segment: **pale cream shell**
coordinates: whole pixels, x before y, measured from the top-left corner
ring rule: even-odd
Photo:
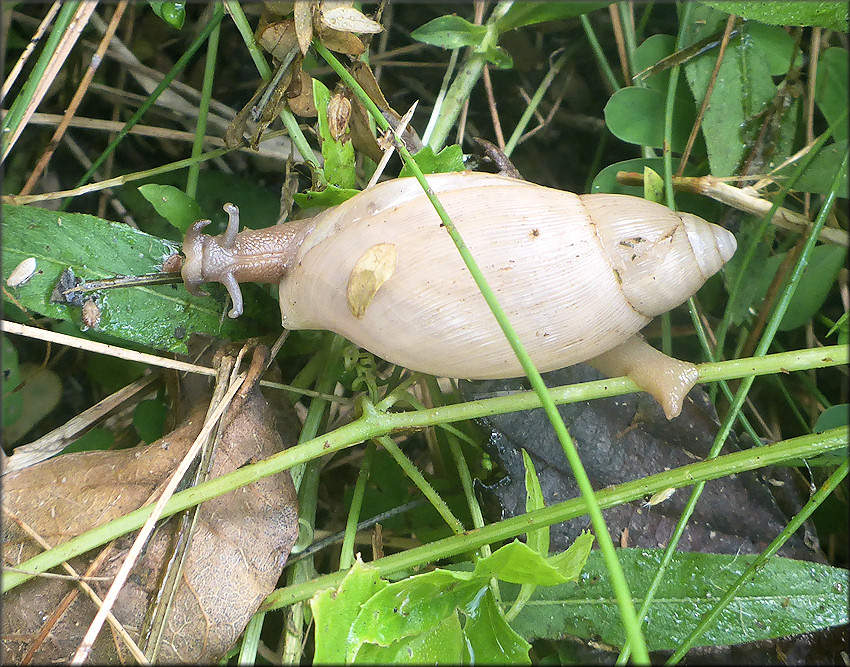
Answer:
[[[495,175],[474,173],[428,175],[428,180],[460,232],[537,367],[542,371],[564,367],[593,357],[625,341],[649,322],[651,317],[687,300],[723,262],[718,260],[696,261],[689,236],[722,240],[723,249],[712,253],[719,259],[734,252],[734,236],[692,215],[687,225],[669,209],[638,198],[615,195],[577,195]],[[323,213],[301,248],[291,272],[280,282],[280,302],[283,326],[290,329],[330,329],[388,361],[437,376],[483,379],[523,375],[519,363],[432,206],[414,178],[384,182]],[[396,246],[397,266],[391,277],[383,283],[360,318],[353,316],[347,301],[346,288],[354,264],[371,246],[390,243]]]

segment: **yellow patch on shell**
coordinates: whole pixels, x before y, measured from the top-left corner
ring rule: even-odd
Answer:
[[[347,287],[347,296],[349,308],[354,316],[358,319],[362,317],[378,290],[394,274],[397,264],[397,253],[395,245],[388,243],[382,243],[370,247],[357,261],[351,272]]]

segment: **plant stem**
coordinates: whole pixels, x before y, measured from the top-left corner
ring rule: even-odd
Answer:
[[[510,8],[512,1],[503,1],[495,7],[486,24],[487,30],[480,44],[470,54],[446,94],[441,113],[434,126],[428,142],[435,153],[442,149],[448,135],[458,118],[460,111],[481,75],[484,65],[487,61],[486,52],[496,46],[499,36],[497,22]]]
[[[547,416],[552,425],[572,470],[583,498],[587,500],[593,529],[611,578],[626,635],[635,647],[637,662],[648,663],[648,653],[637,619],[631,594],[609,533],[600,509],[594,499],[592,486],[570,435],[546,385],[480,269],[456,227],[403,143],[398,142],[399,153],[422,187],[463,259],[480,292],[486,301],[536,393]],[[315,43],[315,48],[352,90],[373,116],[380,127],[385,131],[389,130],[389,125],[372,101],[362,90],[334,56],[321,43]]]
[[[703,482],[733,474],[737,474],[794,459],[802,452],[809,457],[825,452],[845,448],[850,428],[842,427],[819,434],[804,436],[754,449],[735,452],[709,461],[702,461],[597,491],[595,495],[600,507],[604,509],[634,501],[665,489],[686,487],[698,482]],[[426,563],[449,557],[541,528],[587,514],[587,505],[583,497],[570,500],[491,524],[462,536],[453,536],[380,559],[371,563],[383,575],[389,575]],[[261,610],[270,611],[311,597],[320,590],[338,587],[346,573],[338,572],[321,577],[297,587],[280,589],[268,596],[261,606]]]
[[[216,65],[220,31],[220,22],[216,22],[208,40],[205,69],[198,113],[198,120],[191,155],[196,161],[189,166],[186,188],[186,194],[194,199],[196,195],[199,173],[199,164],[197,160],[203,152],[203,142],[206,132],[206,127]]]
[[[758,572],[779,549],[802,525],[838,486],[846,477],[848,473],[848,463],[846,459],[809,500],[799,513],[791,520],[783,530],[771,543],[741,574],[709,612],[704,615],[697,626],[668,660],[665,664],[675,664],[683,657],[687,651],[702,634],[717,618],[722,611],[730,604],[741,587],[755,576]]]
[[[164,517],[323,455],[340,451],[374,437],[404,430],[540,407],[540,399],[532,392],[521,392],[516,394],[413,412],[397,413],[378,413],[370,403],[363,403],[363,415],[353,422],[261,461],[175,494],[163,510]],[[703,382],[806,369],[850,364],[850,350],[843,344],[828,347],[770,355],[759,359],[746,359],[704,364],[697,367]],[[34,572],[45,571],[122,535],[140,528],[152,508],[145,506],[124,516],[97,527],[29,560],[19,566],[29,572],[4,572],[3,593],[31,578]],[[637,387],[629,380],[619,378],[551,389],[554,400],[560,404],[637,391]],[[827,446],[824,450],[814,435],[812,439],[812,451],[793,455],[803,458],[836,448]],[[779,462],[773,458],[766,462],[763,457],[771,445],[758,449],[754,455],[760,463],[751,467]],[[667,488],[663,485],[653,489],[650,493]],[[527,532],[528,527],[515,533]]]

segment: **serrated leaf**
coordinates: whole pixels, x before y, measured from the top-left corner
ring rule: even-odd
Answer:
[[[470,46],[478,46],[486,35],[487,29],[484,25],[475,25],[457,15],[448,15],[439,17],[414,30],[411,34],[412,38],[418,41],[446,49],[455,49]]]
[[[697,645],[728,645],[802,633],[848,622],[847,603],[848,571],[840,568],[774,557],[740,592],[736,599],[698,640]],[[591,554],[584,572],[577,582],[553,587],[539,588],[514,621],[512,627],[528,641],[540,638],[557,639],[567,634],[621,647],[625,640],[618,607],[599,551]],[[676,648],[691,631],[695,625],[755,557],[747,555],[723,555],[696,553],[676,553],[649,611],[644,633],[649,650],[671,650]],[[618,556],[635,600],[644,597],[662,557],[662,550],[618,549]],[[509,603],[518,588],[506,585],[502,589],[503,602]]]
[[[432,147],[427,145],[413,155],[414,160],[424,174],[465,171],[462,148],[456,144],[444,147],[439,153],[434,154]],[[412,172],[406,164],[399,173],[399,178],[412,176]]]
[[[848,143],[846,139],[823,147],[812,160],[794,184],[794,191],[827,194],[842,164],[848,149]],[[845,165],[844,172],[837,194],[838,197],[847,198],[850,193]],[[800,163],[796,162],[779,171],[774,175],[780,177],[792,175]]]
[[[169,185],[147,184],[138,187],[139,193],[153,206],[157,213],[167,220],[170,224],[184,234],[192,223],[201,219],[202,215],[200,207],[195,200],[178,188]]]
[[[754,19],[771,25],[818,26],[844,32],[848,31],[848,5],[844,2],[763,2],[759,1],[741,2],[714,1],[704,1],[705,4],[725,13],[734,14],[746,19]]]
[[[777,88],[773,83],[767,58],[754,40],[738,36],[731,40],[716,78],[709,106],[704,116],[702,131],[708,152],[712,175],[720,177],[734,175],[756,128],[747,125],[773,98]],[[708,52],[689,61],[685,66],[686,78],[696,104],[702,103],[715,66],[716,54]],[[726,16],[708,7],[696,5],[693,12],[694,29],[687,34],[687,46],[719,31]]]
[[[468,618],[464,626],[465,646],[464,664],[484,665],[489,664],[530,664],[529,652],[531,645],[510,627],[500,612],[491,590],[487,588],[481,596],[465,610]]]
[[[781,322],[779,331],[790,331],[803,325],[811,319],[824,303],[840,269],[844,266],[847,249],[836,246],[818,246],[813,251],[808,265],[805,269]],[[754,297],[756,301],[761,301],[780,265],[784,260],[786,253],[771,256],[760,266],[758,273],[760,277],[755,288]]]
[[[80,324],[79,309],[68,305],[50,303],[51,293],[61,273],[70,266],[78,278],[97,280],[123,275],[142,275],[159,271],[164,259],[179,250],[178,245],[133,229],[125,225],[106,221],[91,215],[62,213],[26,206],[3,205],[3,266],[15,266],[26,257],[36,256],[39,269],[30,281],[11,291],[20,304],[37,313]],[[223,303],[209,297],[193,297],[181,286],[164,285],[122,288],[102,292],[99,299],[101,317],[98,330],[122,340],[166,351],[186,353],[186,341],[191,333],[200,332],[227,338],[240,338],[258,334],[263,328],[257,320],[248,317],[220,322]],[[269,330],[279,321],[274,302],[265,298],[272,308],[259,308],[257,298],[263,292],[253,289],[242,289],[246,300],[246,313],[257,313]]]

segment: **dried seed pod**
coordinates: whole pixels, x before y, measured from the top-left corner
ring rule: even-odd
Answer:
[[[428,182],[447,210],[539,370],[552,370],[602,356],[599,367],[611,374],[625,368],[636,381],[658,398],[670,392],[677,396],[664,405],[668,415],[677,414],[684,396],[697,379],[694,367],[680,362],[660,369],[658,361],[670,359],[654,351],[647,371],[655,379],[647,380],[616,348],[628,343],[630,355],[646,356],[648,346],[631,338],[654,317],[686,301],[732,256],[737,246],[733,234],[688,213],[677,213],[641,198],[609,194],[577,195],[502,176],[478,172],[428,175]],[[393,363],[437,376],[477,379],[516,377],[524,372],[418,181],[410,178],[384,182],[313,218],[259,230],[238,231],[238,209],[228,204],[229,228],[217,238],[199,232],[209,221],[197,221],[185,235],[183,281],[195,295],[201,282],[218,281],[226,286],[234,304],[230,317],[242,314],[241,281],[279,283],[282,324],[289,329],[329,329]],[[366,286],[352,296],[352,284]]]

